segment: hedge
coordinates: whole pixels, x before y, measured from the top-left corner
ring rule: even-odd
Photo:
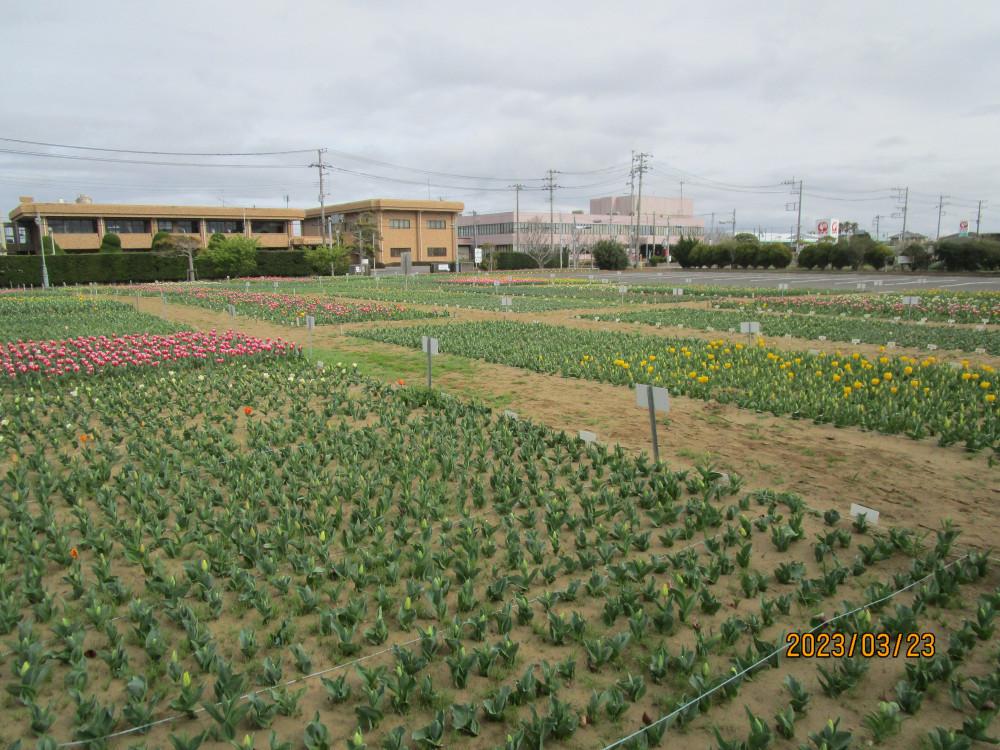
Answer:
[[[74,254],[47,256],[46,263],[50,284],[54,286],[95,283],[104,284],[163,281],[184,281],[187,275],[187,258],[182,256],[166,256],[149,253],[131,253],[115,254],[99,253],[95,254]],[[41,259],[39,255],[0,255],[0,287],[42,286]],[[312,272],[302,251],[262,251],[257,253],[257,272],[264,276],[309,276]],[[199,279],[212,279],[220,277],[207,259],[195,257],[196,274]]]

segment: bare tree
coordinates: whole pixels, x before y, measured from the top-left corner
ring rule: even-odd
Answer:
[[[161,250],[164,255],[181,256],[185,256],[188,261],[188,266],[187,281],[195,281],[195,272],[193,260],[200,248],[200,240],[197,235],[180,234],[178,235],[172,235],[169,239],[157,244],[157,249]]]
[[[550,231],[547,223],[537,220],[524,223],[520,235],[520,245],[523,252],[533,258],[538,264],[538,268],[544,268],[545,265],[554,254],[554,249],[550,243]]]
[[[592,232],[578,231],[575,235],[572,249],[571,268],[579,268],[579,260],[581,255],[590,253],[597,238]]]
[[[360,258],[370,258],[369,274],[374,272],[377,245],[382,241],[382,236],[379,230],[377,217],[372,212],[365,212],[359,216],[349,229],[354,235],[355,246]]]

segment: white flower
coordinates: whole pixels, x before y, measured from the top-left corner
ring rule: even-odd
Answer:
[[[352,362],[352,367],[356,367],[355,368],[358,366],[356,362],[354,362],[353,364]]]
[[[9,424],[9,420],[7,418],[3,418],[5,419],[0,420],[0,426],[6,426]]]
[[[197,379],[200,381],[203,381],[204,379],[204,375],[202,374],[200,374]]]
[[[69,395],[75,398],[78,396],[78,389],[73,389],[70,393]]]

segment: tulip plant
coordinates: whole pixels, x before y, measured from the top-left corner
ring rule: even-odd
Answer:
[[[946,523],[933,535],[855,522],[794,494],[743,488],[739,477],[707,464],[685,472],[535,424],[498,415],[482,404],[423,389],[391,388],[344,362],[316,368],[299,357],[268,353],[192,366],[172,363],[10,379],[0,396],[0,606],[7,712],[0,739],[49,747],[78,742],[91,747],[169,746],[308,747],[481,747],[604,746],[639,731],[636,747],[656,746],[673,725],[707,746],[718,718],[752,702],[748,743],[764,748],[774,735],[759,716],[782,714],[781,731],[842,747],[864,728],[826,721],[840,692],[867,703],[857,717],[879,709],[875,673],[889,672],[901,712],[930,706],[953,721],[937,738],[988,738],[998,690],[991,650],[1000,597],[990,555],[962,549],[958,526]],[[807,367],[868,378],[914,366],[920,380],[948,391],[955,421],[965,393],[988,394],[982,369],[854,359],[804,363],[763,346],[749,351],[685,342],[671,354],[636,336],[597,356],[599,339],[586,340],[588,359],[563,357],[553,367],[605,368],[624,385],[645,359],[649,377],[671,377],[681,363],[713,376],[737,366],[753,393],[754,378],[807,377]],[[874,635],[939,632],[940,654],[869,668],[870,657],[798,660],[798,679],[782,692],[787,632]],[[562,340],[546,327],[469,328],[500,338],[531,361],[552,356]],[[918,722],[899,721],[904,739]]]

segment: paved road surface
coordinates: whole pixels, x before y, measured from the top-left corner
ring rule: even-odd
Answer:
[[[829,273],[670,269],[666,270],[628,270],[620,273],[584,270],[561,273],[585,278],[608,279],[610,283],[628,284],[633,283],[659,283],[680,285],[690,283],[711,285],[776,288],[780,284],[788,284],[788,289],[808,288],[853,291],[864,289],[870,292],[892,292],[936,288],[952,291],[981,291],[1000,292],[1000,277],[929,274],[862,272]]]

